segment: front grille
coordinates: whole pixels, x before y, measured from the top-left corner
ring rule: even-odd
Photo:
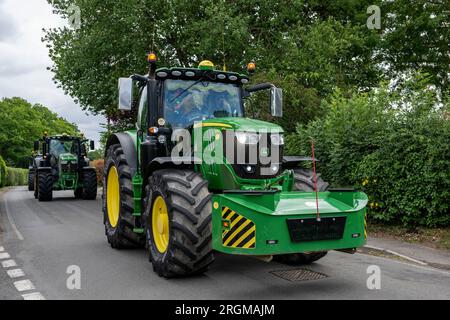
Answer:
[[[244,146],[241,150],[238,146],[238,142],[236,137],[234,137],[234,132],[224,131],[224,140],[223,138],[224,153],[227,160],[232,166],[234,171],[238,177],[245,179],[271,179],[280,176],[283,150],[282,146],[278,147],[278,155],[274,155],[272,160],[272,148],[270,134],[262,134],[259,144],[254,146],[248,145]],[[227,154],[227,144],[231,141],[233,141],[233,155]],[[249,165],[253,167],[251,174],[244,169]],[[271,170],[273,167],[277,167],[276,171]],[[264,154],[264,149],[266,149],[267,155]],[[233,135],[233,137],[226,135]]]
[[[336,218],[322,218],[319,222],[316,218],[310,219],[288,219],[287,222],[290,235],[293,242],[302,242],[326,240],[339,240],[343,238],[346,221],[346,217],[338,217]]]
[[[74,164],[70,162],[66,163],[68,164],[61,164],[61,169],[62,173],[69,173],[74,171],[78,168],[76,168],[76,164]]]

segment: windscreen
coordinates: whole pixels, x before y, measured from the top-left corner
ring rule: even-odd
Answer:
[[[50,154],[54,155],[57,159],[61,154],[70,153],[76,155],[78,155],[79,151],[79,146],[78,141],[74,140],[60,140],[52,139],[50,142]]]
[[[231,84],[203,81],[168,80],[165,82],[164,107],[164,112],[167,123],[173,128],[186,128],[194,124],[194,122],[217,118],[228,117],[243,117],[243,109],[239,86]]]

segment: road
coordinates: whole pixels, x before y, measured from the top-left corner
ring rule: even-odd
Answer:
[[[251,258],[218,254],[215,263],[207,274],[193,278],[166,280],[154,274],[144,250],[113,250],[107,243],[102,222],[101,201],[82,201],[73,199],[72,192],[56,192],[54,202],[40,203],[34,199],[32,193],[22,188],[14,188],[0,196],[0,262],[13,260],[18,267],[0,267],[0,300],[23,299],[22,295],[52,299],[248,299],[450,299],[450,273],[441,270],[407,264],[384,258],[359,254],[351,255],[334,251],[318,262],[305,268],[329,276],[320,280],[292,282],[277,277],[270,272],[294,269],[274,262],[268,263]],[[369,290],[367,286],[368,266],[379,266],[381,273],[381,289]],[[81,273],[81,290],[68,290],[67,283],[69,266],[79,266]],[[34,288],[20,292],[16,287],[18,280],[32,282]],[[10,275],[6,272],[19,269],[24,273]]]

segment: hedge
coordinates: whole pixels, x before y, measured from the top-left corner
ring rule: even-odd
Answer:
[[[98,185],[100,186],[103,184],[104,166],[104,160],[102,159],[98,159],[100,160],[95,160],[91,162],[91,165],[96,169]]]
[[[5,162],[1,156],[0,157],[0,187],[1,187],[5,186],[6,182],[7,171]]]
[[[6,182],[5,186],[24,186],[28,184],[28,170],[26,169],[11,168],[7,167],[7,173]]]
[[[449,105],[444,102],[439,105],[437,95],[420,77],[406,83],[400,91],[392,91],[385,87],[368,93],[358,93],[346,98],[337,92],[331,102],[327,103],[328,113],[323,119],[316,120],[305,126],[299,126],[296,133],[287,138],[287,151],[292,154],[307,155],[311,153],[311,137],[315,142],[319,168],[325,178],[335,186],[353,186],[366,192],[370,197],[369,210],[370,218],[383,222],[402,224],[409,227],[422,226],[434,227],[450,225],[450,128]]]

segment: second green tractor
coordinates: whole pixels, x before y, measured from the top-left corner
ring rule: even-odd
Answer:
[[[41,201],[52,201],[54,191],[73,190],[75,198],[87,200],[95,200],[97,196],[97,174],[95,168],[90,167],[88,156],[89,146],[92,151],[95,147],[93,141],[86,140],[82,137],[64,135],[47,136],[46,132],[41,140],[35,141],[34,146],[35,156],[33,156],[29,169],[28,180],[28,187],[29,191],[33,191],[35,198]]]

